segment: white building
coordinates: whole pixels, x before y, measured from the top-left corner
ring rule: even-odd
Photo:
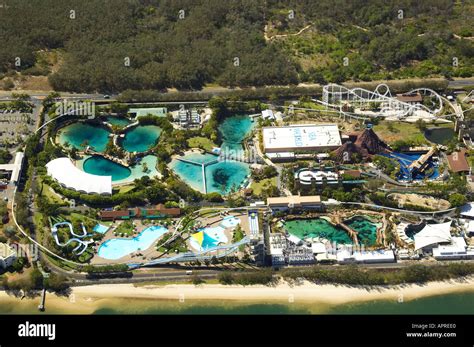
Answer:
[[[17,258],[15,250],[11,248],[8,244],[2,243],[0,243],[0,268],[4,269],[12,265],[16,258]]]
[[[338,174],[335,172],[315,170],[304,170],[297,172],[295,175],[301,184],[307,185],[311,185],[312,181],[315,181],[316,183],[320,183],[324,180],[331,181],[338,181]]]
[[[323,205],[322,205],[320,196],[304,196],[292,195],[294,196],[282,197],[271,197],[267,198],[267,205],[274,211],[283,211],[294,208],[317,209],[321,209]]]
[[[360,263],[386,263],[395,262],[396,260],[393,250],[385,250],[363,251],[357,251],[351,252],[350,249],[345,248],[337,251],[337,261],[341,263],[353,262]]]
[[[272,266],[285,266],[286,264],[285,256],[283,252],[287,248],[287,244],[286,240],[285,235],[278,233],[270,234],[269,239],[270,248],[270,252],[272,264]]]
[[[262,129],[263,133],[263,144],[266,153],[292,152],[297,151],[314,151],[321,152],[335,149],[342,145],[341,138],[337,124],[317,125],[308,125],[294,125],[279,127],[265,127]]]
[[[0,167],[0,171],[5,171],[10,173],[10,183],[16,185],[20,177],[24,159],[24,153],[22,152],[17,152],[15,156],[15,159],[13,164],[1,164]]]
[[[458,259],[469,259],[474,258],[474,249],[468,248],[465,241],[463,237],[452,237],[451,243],[447,245],[437,245],[439,246],[433,249],[433,255],[437,260]]]
[[[178,122],[181,127],[186,127],[199,126],[201,123],[201,117],[197,111],[197,110],[193,109],[191,110],[178,110],[177,117],[173,118]]]
[[[273,120],[275,119],[275,116],[272,110],[268,109],[264,110],[261,113],[263,119],[266,120],[268,119]]]

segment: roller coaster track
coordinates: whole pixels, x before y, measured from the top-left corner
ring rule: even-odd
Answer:
[[[368,105],[372,103],[382,103],[381,115],[383,116],[385,111],[395,111],[398,118],[402,118],[416,111],[424,111],[434,116],[438,115],[443,110],[443,99],[438,93],[431,89],[427,88],[418,88],[412,90],[405,94],[412,94],[419,93],[425,95],[435,96],[438,102],[438,107],[433,110],[422,104],[412,104],[399,100],[392,96],[389,87],[385,84],[380,84],[372,91],[358,87],[352,89],[336,84],[328,84],[323,87],[323,95],[321,104],[339,110],[342,115],[353,118],[365,119],[369,118],[344,111],[342,101],[348,101],[352,103],[358,103],[364,105]]]

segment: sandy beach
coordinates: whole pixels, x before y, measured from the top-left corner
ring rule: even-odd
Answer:
[[[274,287],[260,286],[226,286],[218,284],[205,284],[197,286],[189,284],[157,285],[109,284],[78,287],[73,288],[70,297],[61,297],[51,294],[47,295],[47,305],[49,313],[92,313],[101,307],[123,305],[133,299],[144,301],[157,300],[175,301],[176,303],[190,301],[239,303],[237,302],[254,303],[299,303],[303,304],[316,303],[327,305],[338,305],[347,303],[380,300],[406,301],[429,296],[453,293],[474,291],[474,276],[466,279],[441,282],[432,282],[421,285],[406,285],[394,287],[353,287],[338,285],[318,285],[308,282],[304,282],[298,285],[291,285],[284,283]],[[4,312],[21,313],[37,313],[36,307],[39,302],[39,298],[21,300],[0,291],[0,306],[4,306]]]

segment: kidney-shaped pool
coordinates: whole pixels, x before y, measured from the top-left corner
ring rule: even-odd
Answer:
[[[105,259],[114,260],[121,258],[139,250],[145,250],[151,246],[157,239],[166,233],[168,229],[162,226],[158,226],[151,226],[145,229],[135,237],[131,239],[117,238],[119,239],[112,239],[105,242],[99,247],[98,256]]]

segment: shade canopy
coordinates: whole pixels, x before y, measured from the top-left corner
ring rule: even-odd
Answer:
[[[414,235],[415,243],[415,250],[418,250],[428,246],[435,245],[441,243],[451,242],[452,239],[450,231],[451,221],[446,223],[434,224],[428,224],[418,233]]]
[[[112,176],[102,176],[90,174],[83,171],[76,167],[72,161],[66,157],[55,159],[46,164],[48,174],[65,187],[71,189],[88,194],[92,193],[99,194],[105,194],[112,195]]]

